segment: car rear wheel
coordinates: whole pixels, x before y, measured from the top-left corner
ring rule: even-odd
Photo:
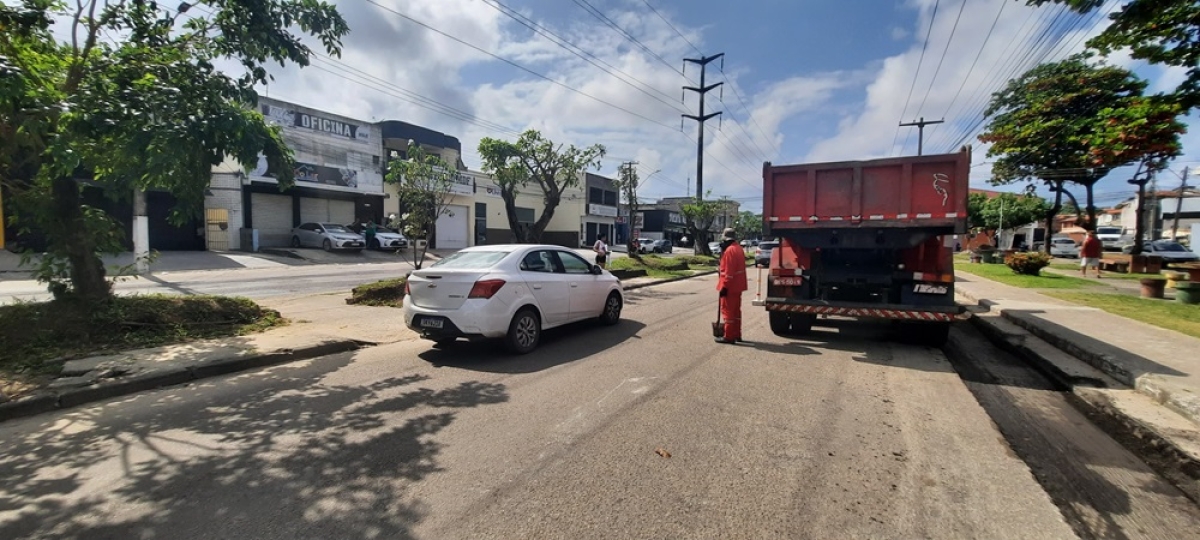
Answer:
[[[326,239],[323,242],[322,246],[324,250],[328,252],[332,250],[332,245],[330,240]]]
[[[301,244],[300,240],[297,236],[293,236],[290,243],[291,247],[296,248],[300,248]]]
[[[622,301],[620,295],[612,291],[606,300],[603,311],[600,318],[601,323],[609,326],[618,324],[620,320],[620,316],[622,308]]]
[[[525,354],[535,349],[540,341],[540,320],[535,311],[529,308],[525,308],[517,312],[512,320],[505,340],[506,346],[510,352],[517,354]]]

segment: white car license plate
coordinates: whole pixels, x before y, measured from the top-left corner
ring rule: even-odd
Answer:
[[[779,277],[777,278],[773,278],[772,285],[779,286],[799,286],[803,284],[803,277]]]
[[[442,319],[428,318],[422,318],[419,324],[422,328],[428,328],[439,329],[443,328],[444,321]]]

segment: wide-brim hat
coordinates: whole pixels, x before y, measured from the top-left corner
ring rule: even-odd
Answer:
[[[734,239],[736,236],[736,231],[732,228],[725,228],[722,235],[726,239]]]

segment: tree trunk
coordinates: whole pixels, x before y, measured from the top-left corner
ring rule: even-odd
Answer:
[[[1045,240],[1043,243],[1043,252],[1050,255],[1051,244],[1050,239],[1053,235],[1053,229],[1054,219],[1058,214],[1062,206],[1062,197],[1064,189],[1062,183],[1058,181],[1055,191],[1056,195],[1054,205],[1047,214],[1045,222]]]
[[[95,252],[95,243],[87,228],[81,205],[79,183],[72,177],[61,177],[52,182],[53,215],[48,218],[53,222],[52,230],[57,229],[59,240],[55,242],[70,264],[70,277],[75,297],[89,303],[105,301],[111,298],[111,289],[105,275],[105,270],[102,262]]]
[[[542,215],[533,225],[529,233],[529,239],[530,243],[541,243],[543,234],[552,219],[556,209],[560,202],[561,194],[547,193],[544,199],[544,207]]]
[[[1088,217],[1086,229],[1090,231],[1096,230],[1097,221],[1096,220],[1096,209],[1094,203],[1094,182],[1085,185],[1087,204],[1087,213]]]
[[[505,205],[506,216],[510,230],[516,243],[526,243],[527,241],[525,232],[518,219],[516,210],[515,201],[516,193],[509,189],[501,188],[501,195]]]
[[[1145,236],[1145,191],[1146,183],[1143,181],[1136,182],[1138,187],[1137,204],[1135,230],[1135,238],[1131,250],[1131,255],[1140,255],[1142,252],[1142,247]]]

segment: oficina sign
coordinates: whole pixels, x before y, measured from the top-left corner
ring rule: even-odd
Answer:
[[[369,130],[363,129],[358,125],[315,115],[299,111],[292,110],[267,104],[262,104],[261,109],[264,116],[286,127],[296,127],[362,142],[369,142]]]

